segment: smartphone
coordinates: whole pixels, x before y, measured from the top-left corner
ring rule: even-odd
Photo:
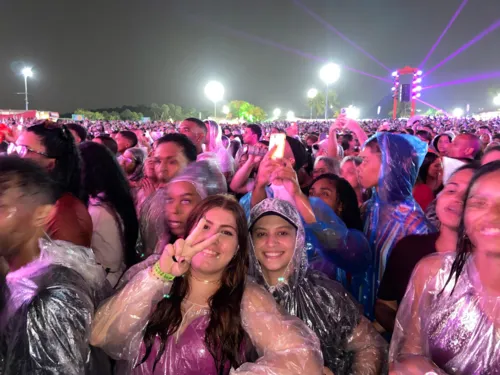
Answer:
[[[271,134],[270,139],[269,149],[272,149],[276,145],[276,149],[271,156],[272,159],[282,159],[284,156],[285,145],[286,139],[286,135],[282,133],[273,133],[275,134]]]

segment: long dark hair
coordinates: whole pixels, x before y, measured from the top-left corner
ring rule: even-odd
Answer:
[[[438,159],[440,158],[440,156],[432,152],[428,152],[425,156],[422,164],[419,170],[418,175],[418,182],[423,183],[427,183],[428,174],[430,166]]]
[[[128,182],[120,166],[111,152],[106,146],[92,142],[86,142],[79,145],[83,163],[83,185],[87,194],[92,197],[98,197],[104,203],[109,204],[119,217],[123,225],[123,232],[118,219],[118,227],[120,228],[125,258],[125,264],[129,267],[138,262],[139,259],[136,254],[135,247],[138,235],[139,226],[133,198],[131,192]]]
[[[197,205],[188,217],[186,225],[186,233],[190,233],[205,213],[214,208],[220,208],[228,211],[235,216],[237,227],[237,236],[239,248],[231,261],[226,267],[222,274],[220,288],[209,298],[210,318],[205,334],[205,342],[207,347],[214,359],[218,374],[223,374],[227,363],[237,369],[244,361],[242,350],[246,345],[246,335],[241,323],[241,305],[248,268],[248,229],[245,213],[237,201],[229,195],[214,195],[208,197]],[[170,298],[161,300],[152,314],[144,335],[144,341],[146,348],[146,353],[141,363],[145,361],[151,353],[156,335],[162,341],[154,362],[153,371],[164,352],[167,341],[180,327],[182,320],[181,304],[190,291],[189,277],[179,277],[174,280],[170,294]]]
[[[55,166],[49,173],[58,186],[59,194],[70,193],[87,204],[87,198],[81,186],[81,161],[79,153],[72,134],[66,126],[59,126],[49,122],[45,122],[40,124],[34,125],[26,129],[27,132],[31,132],[38,136],[44,146],[49,157],[55,159]]]
[[[336,190],[336,206],[342,205],[342,209],[339,216],[348,228],[363,231],[363,223],[362,223],[360,211],[356,194],[354,190],[347,180],[334,174],[325,174],[318,177],[312,182],[311,187],[319,180],[326,179],[331,182]]]
[[[500,171],[500,161],[495,161],[480,167],[475,173],[472,178],[467,189],[464,200],[464,206],[458,231],[458,240],[457,244],[456,257],[454,261],[448,278],[445,285],[440,293],[441,294],[452,279],[454,278],[454,284],[451,294],[453,292],[460,276],[462,273],[467,260],[472,252],[473,246],[466,232],[465,223],[465,215],[468,198],[471,190],[474,185],[478,180],[486,175]]]

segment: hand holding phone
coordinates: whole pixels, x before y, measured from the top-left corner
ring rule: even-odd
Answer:
[[[282,133],[273,133],[275,134],[271,134],[269,148],[271,151],[276,145],[276,147],[275,151],[271,154],[271,159],[275,160],[278,159],[282,159],[284,156],[286,137],[286,135]]]

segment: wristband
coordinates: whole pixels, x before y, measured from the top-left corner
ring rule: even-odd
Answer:
[[[156,262],[153,267],[152,270],[154,275],[158,278],[166,282],[170,282],[174,280],[177,277],[173,275],[165,272],[164,272],[161,270],[159,262]]]

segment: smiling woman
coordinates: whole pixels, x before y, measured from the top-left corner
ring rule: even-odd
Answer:
[[[248,232],[245,214],[238,202],[226,195],[215,195],[205,199],[191,213],[186,224],[186,240],[180,239],[173,244],[167,245],[158,263],[136,275],[125,287],[99,310],[95,323],[91,342],[96,346],[103,347],[110,356],[129,361],[124,365],[131,374],[187,374],[227,375],[233,367],[231,374],[244,374],[253,373],[272,374],[276,373],[303,374],[306,370],[316,374],[321,368],[321,356],[317,339],[301,321],[282,314],[270,295],[255,285],[246,282],[248,255]],[[254,363],[244,363],[252,359],[249,354],[254,345],[263,356]]]
[[[433,255],[424,259],[417,265],[397,316],[390,356],[396,374],[408,374],[409,369],[416,369],[422,373],[441,369],[449,373],[461,374],[480,373],[495,373],[500,367],[500,355],[497,335],[500,312],[500,162],[492,162],[480,168],[475,174],[470,183],[466,194],[464,211],[461,217],[456,252]]]

